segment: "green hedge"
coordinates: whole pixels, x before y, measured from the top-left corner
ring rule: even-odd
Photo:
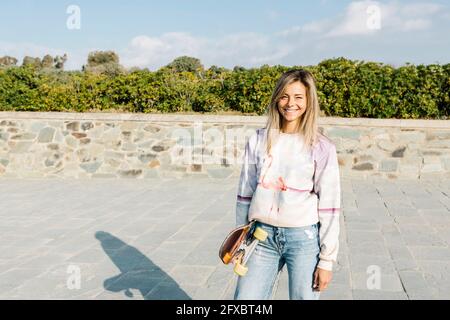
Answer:
[[[272,92],[279,75],[293,67],[263,65],[261,68],[248,69],[236,68],[232,71],[214,66],[209,69],[192,72],[184,71],[178,72],[166,67],[154,72],[146,70],[137,70],[115,75],[108,75],[77,71],[39,70],[32,66],[0,68],[0,111],[74,111],[78,112],[101,111],[140,112],[144,113],[195,112],[241,112],[247,114],[264,115]],[[344,117],[448,119],[450,106],[450,64],[442,65],[407,65],[397,68],[379,63],[347,60],[343,58],[323,60],[319,65],[303,67],[312,72],[316,78],[321,109],[325,115]]]

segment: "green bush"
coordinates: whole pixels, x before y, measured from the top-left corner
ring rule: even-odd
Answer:
[[[265,65],[259,68],[246,69],[238,66],[231,70],[215,66],[205,69],[193,58],[184,57],[154,72],[147,70],[134,69],[127,72],[109,72],[65,71],[53,68],[39,68],[31,63],[21,66],[8,65],[0,66],[0,111],[74,111],[78,112],[101,111],[137,112],[148,113],[195,112],[238,112],[254,115],[262,115],[266,113],[272,92],[279,76],[288,69],[301,67],[271,66]],[[411,119],[448,119],[450,111],[450,64],[442,65],[406,65],[398,68],[374,62],[354,61],[343,58],[323,60],[319,65],[302,67],[313,72],[316,81],[321,109],[325,115],[343,117],[395,118]]]
[[[43,84],[40,77],[36,72],[36,67],[32,65],[27,65],[23,67],[9,67],[0,69],[0,110],[31,111],[40,111],[43,107],[39,94],[39,89]]]

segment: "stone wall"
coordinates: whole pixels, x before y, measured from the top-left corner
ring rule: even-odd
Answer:
[[[118,114],[94,113],[54,113],[0,112],[0,178],[53,178],[139,178],[180,177],[194,175],[221,179],[239,175],[245,143],[250,135],[265,124],[266,117],[231,116]],[[438,120],[404,120],[321,118],[320,123],[321,130],[336,143],[342,176],[362,177],[377,176],[391,179],[400,178],[415,178],[420,179],[450,176],[450,121]]]

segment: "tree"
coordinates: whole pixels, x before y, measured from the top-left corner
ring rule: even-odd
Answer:
[[[25,56],[23,60],[22,66],[32,66],[36,68],[41,68],[41,61],[39,57],[33,58],[35,57]]]
[[[64,65],[67,60],[67,54],[65,54],[61,57],[62,56],[56,56],[54,59],[55,65],[53,66],[57,69],[63,70],[64,69]]]
[[[243,67],[241,66],[236,66],[233,68],[233,72],[242,72],[247,70]]]
[[[202,65],[200,60],[196,58],[187,56],[182,56],[175,59],[169,64],[166,67],[176,72],[181,72],[185,71],[190,72],[202,72],[204,69],[203,65]]]
[[[17,64],[18,60],[16,58],[9,56],[4,56],[0,58],[0,66],[15,66]]]
[[[67,54],[64,54],[62,57],[57,55],[56,58],[52,56],[48,54],[44,56],[42,60],[38,57],[32,57],[28,56],[24,57],[23,61],[22,66],[32,66],[39,70],[42,69],[49,70],[54,69],[63,70],[65,62],[67,61]]]
[[[125,69],[119,64],[119,56],[115,52],[111,51],[96,51],[89,53],[87,65],[83,66],[82,71],[89,72],[97,74],[105,74],[110,76],[114,76],[119,74],[124,73]]]
[[[208,77],[212,79],[218,79],[223,80],[223,74],[230,71],[223,67],[219,67],[215,65],[212,65],[207,71]]]
[[[88,67],[95,67],[97,66],[106,64],[111,63],[119,64],[119,57],[115,52],[111,51],[95,51],[90,53],[89,52],[87,68]]]
[[[53,68],[54,58],[50,55],[48,54],[44,56],[41,63],[41,67],[44,68]]]

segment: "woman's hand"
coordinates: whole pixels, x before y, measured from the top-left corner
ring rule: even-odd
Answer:
[[[314,273],[314,280],[313,287],[314,291],[321,291],[325,290],[328,286],[328,285],[332,278],[332,271],[324,270],[325,269],[316,268],[315,272]]]

